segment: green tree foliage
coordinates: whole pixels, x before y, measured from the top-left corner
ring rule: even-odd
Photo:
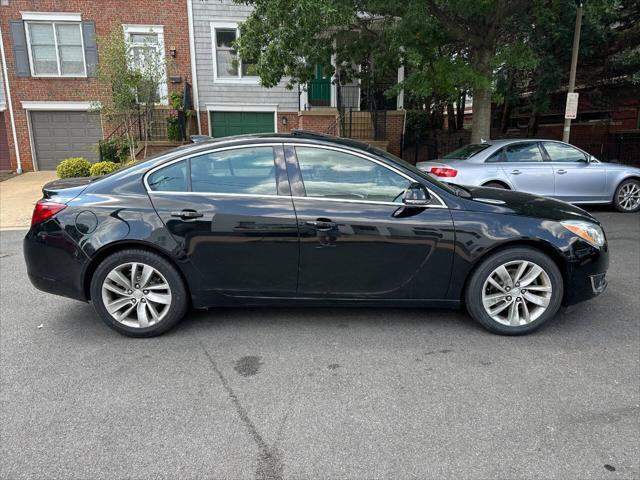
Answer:
[[[142,48],[134,48],[125,38],[121,26],[115,26],[109,35],[98,38],[98,43],[100,59],[98,71],[99,81],[105,90],[110,92],[109,101],[94,105],[114,127],[119,124],[123,124],[129,148],[129,156],[134,159],[136,146],[135,135],[140,129],[136,122],[141,121],[144,135],[146,140],[152,111],[160,100],[159,94],[160,86],[164,79],[166,68],[164,57],[154,46],[144,44]]]
[[[576,9],[574,0],[331,0],[237,0],[254,8],[253,12],[241,27],[241,36],[237,44],[241,57],[257,60],[256,71],[265,87],[273,87],[283,78],[288,78],[290,86],[313,79],[315,64],[323,64],[326,74],[336,74],[341,81],[368,76],[371,81],[387,78],[400,64],[405,66],[405,81],[400,87],[405,91],[405,104],[425,107],[437,117],[447,108],[452,119],[454,101],[459,106],[467,91],[473,96],[473,122],[472,141],[490,137],[491,101],[498,101],[507,111],[522,93],[527,93],[537,112],[548,108],[549,93],[566,83]],[[640,63],[638,44],[640,15],[636,0],[589,0],[586,7],[582,39],[578,81],[625,71],[637,77]],[[328,60],[334,55],[337,73]]]
[[[568,82],[572,42],[574,31],[576,8],[573,0],[535,0],[533,4],[530,16],[517,19],[513,26],[514,30],[524,33],[535,62],[520,64],[513,63],[497,71],[495,77],[496,98],[502,105],[501,128],[506,129],[506,121],[513,107],[524,99],[528,102],[531,115],[528,134],[535,135],[539,115],[549,110],[553,94],[565,88]],[[596,87],[625,78],[630,82],[640,83],[640,10],[636,0],[588,0],[585,5],[578,62],[577,87]]]

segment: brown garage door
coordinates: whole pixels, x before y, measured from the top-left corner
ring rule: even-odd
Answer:
[[[93,162],[97,161],[96,145],[102,136],[100,117],[98,113],[82,112],[75,111],[71,112],[59,111],[32,111],[30,115],[32,132],[37,164],[39,170],[54,170],[61,160],[72,157],[83,157]]]
[[[0,111],[0,171],[7,170],[11,170],[9,155],[8,141],[7,134],[7,130],[5,122],[5,111]]]

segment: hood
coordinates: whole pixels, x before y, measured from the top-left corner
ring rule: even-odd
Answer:
[[[547,219],[557,221],[574,219],[575,220],[584,220],[599,224],[600,222],[588,212],[574,205],[555,199],[519,192],[494,188],[464,186],[471,193],[469,198],[462,199],[463,207],[467,210],[526,216]]]

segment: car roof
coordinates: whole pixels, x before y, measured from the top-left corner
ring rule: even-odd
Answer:
[[[532,142],[546,141],[550,142],[565,143],[559,140],[539,138],[504,138],[502,139],[494,139],[482,142],[488,145],[492,145],[497,146],[505,145],[510,143],[523,142]]]
[[[352,149],[360,150],[364,150],[372,154],[378,154],[372,146],[366,143],[355,140],[314,132],[302,130],[295,130],[288,133],[277,133],[247,134],[217,138],[199,139],[197,142],[179,147],[172,152],[183,155],[186,154],[196,153],[202,150],[207,150],[213,147],[220,147],[280,142],[285,143],[293,143],[336,146]]]

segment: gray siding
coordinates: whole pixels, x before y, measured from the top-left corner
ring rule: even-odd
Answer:
[[[251,13],[251,7],[237,4],[230,0],[214,0],[207,2],[193,0],[193,12],[196,64],[200,110],[204,112],[207,104],[278,104],[278,111],[289,112],[298,111],[299,103],[298,89],[286,90],[284,82],[273,88],[267,89],[259,85],[215,83],[213,65],[214,60],[211,33],[211,22],[215,21],[232,22],[241,22]]]

